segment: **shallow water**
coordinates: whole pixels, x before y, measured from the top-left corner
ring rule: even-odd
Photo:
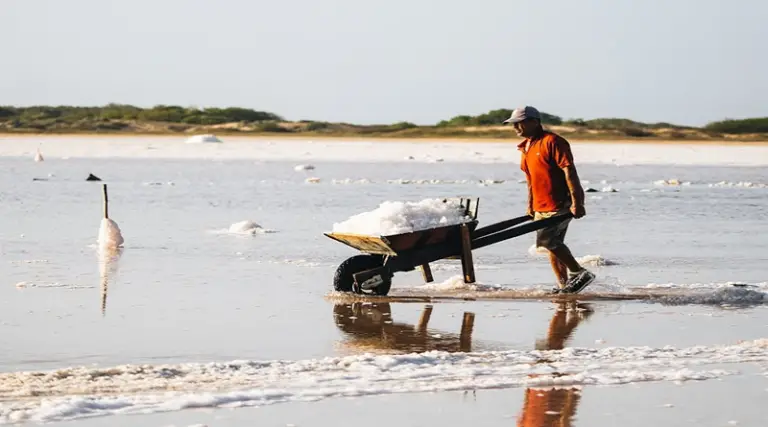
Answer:
[[[28,157],[0,157],[0,325],[0,371],[7,373],[128,364],[169,365],[247,360],[306,361],[332,356],[431,351],[532,351],[547,345],[545,338],[561,321],[559,308],[582,314],[561,344],[567,348],[676,348],[713,347],[767,337],[765,255],[768,251],[768,176],[762,167],[580,164],[580,176],[598,191],[610,186],[619,191],[588,193],[588,216],[572,223],[567,239],[576,255],[590,260],[599,280],[585,291],[584,300],[595,294],[638,295],[652,291],[663,294],[654,300],[582,301],[579,306],[554,304],[547,301],[459,300],[371,305],[329,298],[334,268],[355,251],[322,235],[335,223],[386,201],[451,196],[480,197],[480,225],[518,216],[525,210],[525,188],[518,165],[504,163],[315,161],[305,159],[301,152],[293,160],[217,159],[60,158],[48,155],[40,164]],[[529,253],[534,236],[527,235],[474,251],[480,290],[450,281],[462,271],[456,261],[438,262],[433,268],[437,286],[425,287],[418,271],[395,275],[393,294],[481,298],[497,292],[537,292],[552,287],[552,274],[545,258]],[[606,415],[624,407],[634,418],[669,425],[688,425],[706,411],[707,404],[690,399],[674,409],[656,409],[642,416],[656,393],[667,393],[680,370],[636,365],[639,361],[625,356],[605,362],[601,369],[611,373],[621,363],[631,363],[640,376],[602,392],[585,382],[585,393],[601,396],[574,425],[611,425],[616,420]],[[337,390],[315,403],[300,403],[302,378],[280,377],[297,391],[264,408],[215,413],[229,424],[253,424],[277,417],[282,425],[303,420],[290,414],[294,406],[309,414],[332,411],[347,402]],[[95,245],[101,218],[101,184],[84,180],[92,172],[108,184],[111,217],[120,225],[126,243],[104,284]],[[693,390],[709,390],[725,399],[745,381],[749,385],[737,400],[764,398],[766,360],[747,363],[727,360],[723,369],[740,371],[721,380],[684,386]],[[521,406],[523,387],[508,385],[515,390],[478,392],[493,409],[478,409],[466,402],[459,407],[493,425]],[[414,397],[357,397],[352,407],[371,408],[393,401],[397,408],[410,410],[409,398],[446,408],[461,394],[446,391]],[[82,404],[66,403],[56,411],[33,410],[23,417],[53,421],[82,416],[130,413],[136,402],[121,409],[84,410]],[[195,423],[195,417],[170,410],[159,401],[146,407],[153,423]],[[227,234],[230,224],[249,219],[272,232],[249,235]],[[147,422],[141,418],[94,418],[94,423],[127,425]],[[419,409],[417,419],[450,420],[451,414]],[[738,419],[743,426],[765,421],[764,413],[753,411]],[[0,423],[14,420],[12,403],[0,403]],[[465,312],[474,315],[471,332],[460,333]],[[205,392],[205,381],[185,383],[192,394]],[[407,384],[388,378],[394,385],[380,394],[400,393]],[[721,367],[692,365],[684,368],[708,373]],[[0,392],[19,388],[0,379]],[[294,166],[310,162],[316,169],[295,171]],[[665,185],[656,181],[674,178],[685,185]],[[419,327],[419,319],[432,308],[426,327]],[[656,382],[634,387],[644,374]],[[218,381],[241,381],[225,371]],[[412,153],[440,153],[422,145]],[[71,395],[64,389],[51,389],[57,398]],[[443,391],[448,379],[429,385]],[[130,379],[129,386],[143,386],[145,380]],[[735,288],[730,282],[746,283],[751,287]],[[203,422],[219,423],[208,415]],[[358,392],[371,385],[360,382]],[[483,384],[466,383],[470,390]]]

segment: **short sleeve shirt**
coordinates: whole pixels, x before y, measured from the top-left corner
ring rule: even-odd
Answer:
[[[552,212],[560,210],[566,207],[571,199],[563,168],[573,165],[573,156],[568,141],[556,134],[545,131],[542,135],[534,139],[524,141],[517,146],[521,152],[521,169],[525,174],[530,185],[533,198],[533,211],[538,212]]]

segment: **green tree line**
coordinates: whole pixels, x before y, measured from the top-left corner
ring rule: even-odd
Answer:
[[[5,121],[16,120],[22,123],[37,121],[57,123],[73,123],[81,121],[118,120],[144,121],[209,125],[244,121],[253,122],[282,120],[281,117],[272,113],[243,108],[232,107],[228,108],[208,108],[204,109],[167,105],[159,105],[145,109],[129,105],[115,104],[109,104],[102,107],[44,106],[18,107],[0,106],[0,119]]]
[[[145,108],[121,104],[110,104],[100,107],[52,106],[34,106],[26,107],[0,106],[0,123],[10,124],[13,128],[28,128],[45,129],[55,127],[76,127],[90,124],[97,128],[119,129],[125,126],[123,122],[157,122],[190,125],[213,125],[236,122],[265,122],[262,126],[278,126],[269,122],[285,121],[283,117],[273,113],[238,107],[220,108],[202,108],[162,105]],[[698,129],[706,132],[730,134],[768,133],[768,117],[735,120],[731,119],[712,122],[700,128],[676,125],[669,123],[644,123],[622,118],[574,119],[565,119],[557,115],[542,112],[542,122],[546,125],[558,125],[597,130],[629,130],[643,137],[643,130],[656,129]],[[406,122],[383,125],[362,126],[350,125],[363,132],[396,131],[420,128],[440,128],[445,130],[473,126],[498,126],[512,113],[511,109],[497,109],[478,115],[459,115],[439,122],[433,126],[419,126]],[[308,131],[317,131],[329,127],[331,123],[303,120]]]

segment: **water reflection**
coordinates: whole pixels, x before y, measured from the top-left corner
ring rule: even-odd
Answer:
[[[105,315],[106,310],[108,290],[110,279],[112,279],[116,276],[119,264],[119,260],[123,252],[123,247],[114,248],[104,247],[100,247],[98,251],[98,260],[100,279],[101,303],[101,309],[102,315]]]
[[[452,352],[472,352],[472,333],[474,325],[474,312],[465,312],[463,316],[461,326],[458,333],[429,330],[428,325],[433,309],[433,305],[425,305],[416,324],[393,322],[390,303],[379,303],[355,302],[334,305],[334,316],[337,327],[346,334],[346,338],[343,344],[347,347],[366,351],[379,350],[403,352],[425,352],[434,350]]]
[[[336,325],[345,335],[344,345],[357,351],[420,352],[435,350],[453,352],[482,351],[472,339],[475,314],[465,311],[458,333],[429,330],[428,325],[433,309],[433,305],[425,305],[418,321],[414,324],[393,321],[390,303],[351,302],[334,305],[334,316]],[[517,427],[572,427],[581,397],[580,387],[559,386],[550,388],[526,388],[522,410],[517,419]],[[556,304],[557,308],[549,323],[545,337],[535,341],[535,348],[539,350],[563,350],[577,327],[594,313],[590,304],[571,301]],[[538,363],[549,363],[543,357]]]
[[[559,387],[550,389],[536,388],[526,388],[523,407],[517,423],[517,427],[571,427],[581,398],[581,390],[576,387]],[[590,317],[594,312],[588,304],[573,302],[557,303],[557,309],[549,325],[546,338],[536,340],[535,347],[539,350],[559,350],[563,349],[576,328],[582,321]],[[542,363],[546,363],[545,359]]]

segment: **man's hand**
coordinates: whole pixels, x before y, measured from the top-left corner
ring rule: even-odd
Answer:
[[[584,205],[582,204],[573,203],[570,210],[574,217],[575,218],[580,218],[586,215],[586,213]]]

